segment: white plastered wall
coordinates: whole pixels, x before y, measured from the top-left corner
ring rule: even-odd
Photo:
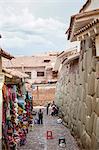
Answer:
[[[96,37],[96,56],[99,56],[99,35],[97,36]]]

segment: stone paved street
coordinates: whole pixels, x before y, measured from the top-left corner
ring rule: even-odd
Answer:
[[[23,150],[79,150],[79,149],[75,140],[71,135],[68,129],[61,124],[57,124],[57,117],[47,116],[46,117],[45,111],[44,109],[44,124],[42,125],[36,125],[33,127],[33,131],[29,131],[28,135],[27,136],[27,144],[23,146],[22,146],[18,149]],[[59,137],[62,137],[60,136],[65,136],[66,140],[66,148],[60,148],[58,145],[58,141]],[[51,139],[47,140],[46,137],[46,131],[48,130],[52,130],[53,134],[53,139]]]

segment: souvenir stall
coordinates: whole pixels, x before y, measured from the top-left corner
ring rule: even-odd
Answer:
[[[29,95],[27,90],[26,95],[26,100],[25,98],[26,106],[25,104],[26,114],[28,119],[28,123],[31,125],[33,120],[32,109],[33,111],[32,99]]]
[[[17,103],[16,95],[16,91],[14,91],[15,85],[14,86],[9,84],[8,86],[6,83],[6,81],[3,86],[2,92],[3,94],[3,110],[2,108],[3,113],[1,114],[3,114],[2,119],[3,117],[2,122],[2,127],[3,143],[3,149],[7,149],[10,150],[11,148],[14,149],[16,148],[16,143],[17,145],[18,141],[15,134],[15,128],[18,122],[17,119],[18,116],[17,111],[18,106]]]
[[[2,94],[2,89],[4,82],[4,78],[5,76],[3,72],[2,74],[2,58],[5,58],[10,60],[14,57],[12,56],[0,48],[0,149],[2,149],[2,105],[3,101]],[[7,77],[7,74],[6,75]]]
[[[2,108],[3,114],[2,124],[3,142],[3,149],[6,150],[12,150],[16,149],[19,144],[20,146],[26,143],[26,137],[28,126],[29,125],[25,123],[25,126],[23,120],[27,116],[24,114],[25,104],[23,110],[21,114],[17,114],[19,113],[19,105],[20,97],[25,102],[23,95],[25,95],[22,90],[23,86],[22,79],[23,78],[27,75],[21,73],[14,70],[3,69],[3,72],[6,73],[6,72],[13,76],[10,78],[5,76],[4,84],[3,87],[2,91],[3,99],[3,110]]]

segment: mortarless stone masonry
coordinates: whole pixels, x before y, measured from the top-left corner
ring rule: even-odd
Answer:
[[[83,147],[87,150],[98,150],[99,148],[99,58],[96,58],[93,54],[93,48],[89,48],[87,43],[87,45],[83,55],[82,59],[80,58],[78,63],[75,64],[75,60],[73,61],[74,65],[71,62],[69,62],[70,67],[68,69],[67,66],[68,64],[63,63],[62,68],[59,74],[59,77],[56,90],[56,102],[59,107],[60,105],[60,109],[63,115],[64,121],[67,127],[68,127],[77,134],[80,138],[82,142]],[[74,67],[74,72],[69,70],[73,70]],[[75,65],[77,66],[75,67],[73,66]]]

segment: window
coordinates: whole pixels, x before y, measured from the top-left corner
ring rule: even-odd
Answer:
[[[57,78],[58,72],[59,71],[53,71],[52,74],[53,78]]]
[[[31,79],[31,72],[24,72],[28,75],[30,76],[27,78]]]
[[[41,77],[44,76],[44,72],[37,72],[37,77]]]
[[[44,62],[49,63],[51,61],[47,59],[45,60],[44,61]]]

